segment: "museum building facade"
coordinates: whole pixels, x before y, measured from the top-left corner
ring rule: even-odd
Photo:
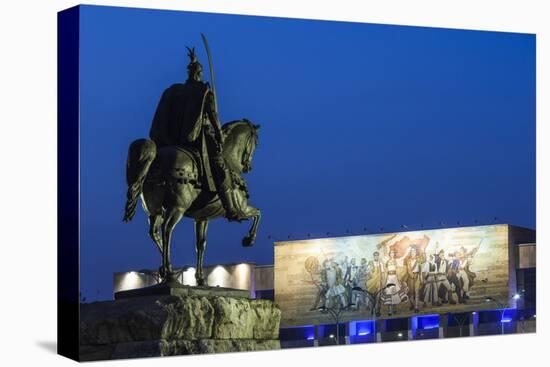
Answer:
[[[282,347],[300,347],[484,335],[536,332],[536,231],[505,224],[428,230],[275,242],[275,265],[258,265],[249,262],[215,265],[204,268],[209,285],[249,290],[251,298],[272,299],[278,304],[282,312],[280,335]],[[140,270],[114,273],[114,292],[158,284],[157,271]],[[194,267],[186,266],[176,270],[182,284],[195,285]]]

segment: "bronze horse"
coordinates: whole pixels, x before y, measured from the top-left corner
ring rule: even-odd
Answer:
[[[189,149],[177,146],[169,146],[158,149],[153,141],[148,139],[139,139],[130,144],[127,163],[127,176],[128,190],[124,221],[129,222],[135,214],[137,202],[140,197],[149,222],[149,235],[158,248],[162,257],[162,264],[158,272],[163,282],[177,281],[170,260],[170,250],[171,236],[175,227],[184,216],[194,219],[197,260],[195,278],[199,286],[207,285],[203,274],[203,258],[206,245],[206,236],[209,220],[219,217],[223,217],[225,212],[218,196],[215,192],[201,190],[200,173],[201,167],[195,154]],[[254,244],[261,214],[259,209],[249,205],[246,184],[240,174],[251,171],[252,157],[258,142],[258,131],[260,127],[247,120],[238,120],[226,124],[221,128],[225,138],[222,151],[225,162],[237,187],[232,193],[242,214],[238,221],[253,218],[249,233],[242,239],[242,245],[248,247]]]

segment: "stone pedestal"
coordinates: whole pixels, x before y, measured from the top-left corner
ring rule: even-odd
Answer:
[[[134,358],[158,356],[279,349],[280,345],[278,338],[281,313],[279,309],[271,300],[253,300],[242,297],[183,295],[167,295],[125,298],[114,301],[98,302],[81,305],[80,338],[80,361],[88,361],[106,359]]]
[[[235,298],[250,298],[250,293],[248,290],[236,289],[221,287],[199,286],[194,286],[184,285],[178,282],[174,281],[173,282],[163,283],[147,287],[128,290],[116,292],[114,296],[116,300],[128,298],[151,296],[165,296],[169,295],[174,296],[221,296]]]

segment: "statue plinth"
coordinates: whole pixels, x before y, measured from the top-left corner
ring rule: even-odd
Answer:
[[[155,296],[219,296],[237,298],[250,298],[250,291],[246,290],[221,287],[199,286],[192,286],[184,285],[176,281],[172,281],[170,282],[162,283],[152,286],[116,292],[114,296],[115,300],[138,297]]]
[[[193,295],[172,295],[132,297],[109,301],[80,304],[80,361],[89,361],[107,359],[134,358],[153,356],[161,356],[280,349],[279,330],[281,314],[280,309],[271,300],[257,300],[244,297],[229,297],[209,294],[205,296]]]

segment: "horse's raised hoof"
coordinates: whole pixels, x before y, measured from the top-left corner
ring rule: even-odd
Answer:
[[[255,236],[247,236],[243,238],[242,242],[242,246],[245,247],[250,247],[254,245],[255,241]]]

